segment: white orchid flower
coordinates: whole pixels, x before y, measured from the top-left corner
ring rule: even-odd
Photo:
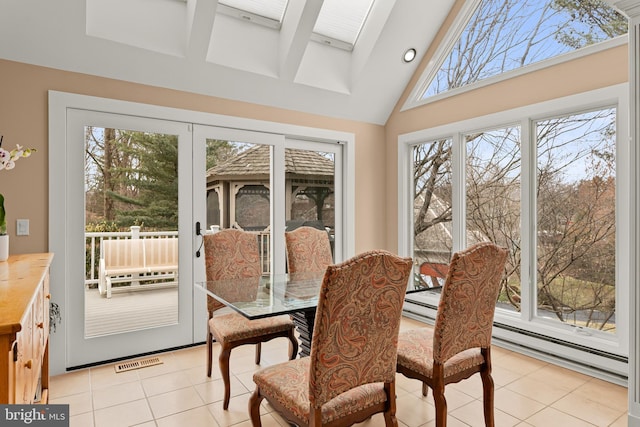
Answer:
[[[15,161],[21,157],[27,157],[23,155],[24,151],[22,147],[23,146],[18,145],[17,144],[16,149],[15,149],[10,152],[11,158],[11,160]]]
[[[9,170],[15,168],[15,162],[22,157],[29,157],[31,153],[37,151],[34,149],[25,149],[18,144],[15,149],[8,151],[0,147],[0,171],[4,169]],[[6,235],[6,214],[4,206],[4,198],[2,194],[0,194],[0,235]],[[0,136],[0,146],[2,142],[2,136]]]

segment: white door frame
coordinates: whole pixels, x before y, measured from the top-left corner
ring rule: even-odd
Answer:
[[[71,270],[68,264],[70,249],[66,236],[67,198],[65,189],[66,181],[63,165],[68,161],[65,149],[67,136],[66,121],[68,109],[83,109],[146,117],[157,119],[254,131],[281,134],[288,138],[316,141],[332,141],[344,144],[343,155],[343,194],[342,225],[344,229],[341,248],[343,259],[353,255],[355,246],[355,137],[353,133],[245,118],[124,101],[53,91],[49,91],[49,250],[55,254],[51,270],[51,286],[52,300],[59,305],[63,318],[62,323],[51,336],[50,357],[50,375],[65,373],[67,356],[68,324],[67,312],[70,302],[64,284]],[[191,236],[195,235],[195,221],[197,221],[197,212],[205,212],[204,207],[198,205],[199,201],[194,201],[192,209],[196,213],[191,224]],[[193,152],[195,166],[203,158],[196,145]],[[192,270],[197,278],[200,263],[194,256]],[[200,342],[199,326],[194,324],[194,342]],[[197,250],[198,240],[193,239],[192,254]],[[197,184],[193,182],[194,192],[198,191]]]

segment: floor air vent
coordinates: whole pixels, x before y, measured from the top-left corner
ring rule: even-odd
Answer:
[[[152,357],[154,358],[143,359],[134,361],[126,362],[115,365],[115,372],[118,373],[133,370],[155,365],[162,364],[162,362],[159,357]]]

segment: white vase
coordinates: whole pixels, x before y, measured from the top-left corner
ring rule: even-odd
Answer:
[[[0,262],[6,261],[8,259],[9,255],[9,235],[0,235]]]

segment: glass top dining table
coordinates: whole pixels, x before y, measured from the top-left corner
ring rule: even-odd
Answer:
[[[196,282],[196,286],[221,303],[233,309],[249,319],[256,319],[314,309],[318,302],[319,291],[325,271],[318,272],[295,274],[265,275],[253,277]]]
[[[286,314],[290,314],[299,332],[300,346],[300,356],[306,356],[310,354],[311,339],[315,318],[315,310],[318,303],[318,297],[324,275],[324,271],[293,274],[275,274],[252,277],[196,282],[195,287],[226,306],[236,311],[251,320]]]
[[[300,356],[310,355],[310,348],[315,318],[315,310],[317,306],[320,289],[325,271],[313,272],[290,274],[274,274],[252,277],[196,282],[195,287],[221,303],[251,320],[286,314],[290,314],[299,332],[300,344]],[[433,288],[427,289],[410,282],[407,293],[441,290]]]

